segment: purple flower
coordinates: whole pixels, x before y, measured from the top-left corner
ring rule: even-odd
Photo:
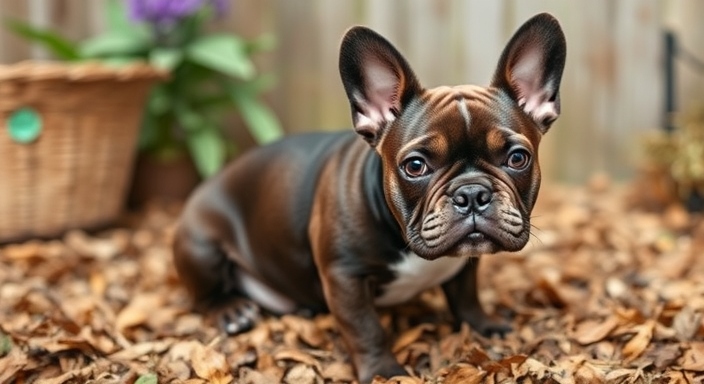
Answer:
[[[182,19],[190,16],[196,13],[200,8],[209,3],[213,6],[216,15],[222,15],[227,11],[228,5],[228,0],[127,0],[128,5],[129,17],[134,21],[142,21],[157,24],[172,24]]]
[[[219,17],[221,17],[227,13],[229,9],[229,0],[210,0],[214,8],[215,12],[215,14]]]

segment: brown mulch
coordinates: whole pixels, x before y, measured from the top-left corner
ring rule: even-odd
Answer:
[[[394,383],[532,383],[694,383],[704,378],[704,220],[675,205],[657,214],[629,207],[631,198],[620,188],[600,179],[585,188],[545,187],[535,212],[533,241],[523,252],[486,257],[482,260],[481,299],[491,312],[511,318],[515,331],[504,338],[484,338],[467,327],[453,333],[442,296],[434,289],[410,304],[382,311],[382,321],[395,336],[394,353],[413,376],[389,380]],[[223,337],[205,318],[189,311],[188,302],[171,265],[169,242],[178,207],[155,206],[125,219],[120,228],[92,234],[75,231],[56,241],[37,241],[0,247],[0,383],[154,383],[158,382],[325,383],[350,382],[355,378],[331,315],[267,317],[252,331],[236,337]]]

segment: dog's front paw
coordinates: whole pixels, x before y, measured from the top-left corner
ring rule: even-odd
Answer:
[[[228,335],[234,335],[248,331],[252,329],[261,316],[258,305],[248,299],[240,298],[225,306],[216,310],[213,314],[220,328]]]

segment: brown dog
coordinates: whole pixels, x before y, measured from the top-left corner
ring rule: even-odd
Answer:
[[[559,87],[565,60],[565,38],[557,21],[550,15],[540,14],[527,21],[512,37],[501,56],[490,87],[466,86],[422,88],[406,60],[388,41],[368,28],[354,27],[347,32],[340,47],[340,72],[351,107],[354,129],[363,140],[350,133],[296,135],[245,154],[197,190],[185,208],[175,240],[175,261],[179,274],[200,308],[218,310],[225,330],[233,334],[251,328],[256,312],[245,298],[251,299],[272,312],[283,313],[305,308],[317,311],[329,309],[336,319],[362,383],[375,377],[407,374],[392,355],[374,307],[399,303],[434,285],[442,285],[456,323],[467,322],[476,330],[485,333],[509,331],[508,325],[490,321],[477,299],[477,258],[481,254],[522,249],[530,235],[530,215],[541,182],[537,151],[540,139],[560,113]]]

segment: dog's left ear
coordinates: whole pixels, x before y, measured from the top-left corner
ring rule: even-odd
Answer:
[[[501,56],[492,81],[492,86],[502,89],[508,93],[521,108],[537,122],[542,132],[545,133],[560,114],[560,106],[559,89],[566,56],[566,44],[563,32],[557,20],[549,14],[542,13],[533,17],[523,24],[513,36],[505,48]]]
[[[344,87],[350,103],[355,131],[360,135],[372,146],[376,146],[386,126],[395,119],[413,96],[420,93],[421,87],[408,63],[395,47],[379,34],[366,27],[357,26],[348,30],[343,38],[340,49],[339,70]]]

